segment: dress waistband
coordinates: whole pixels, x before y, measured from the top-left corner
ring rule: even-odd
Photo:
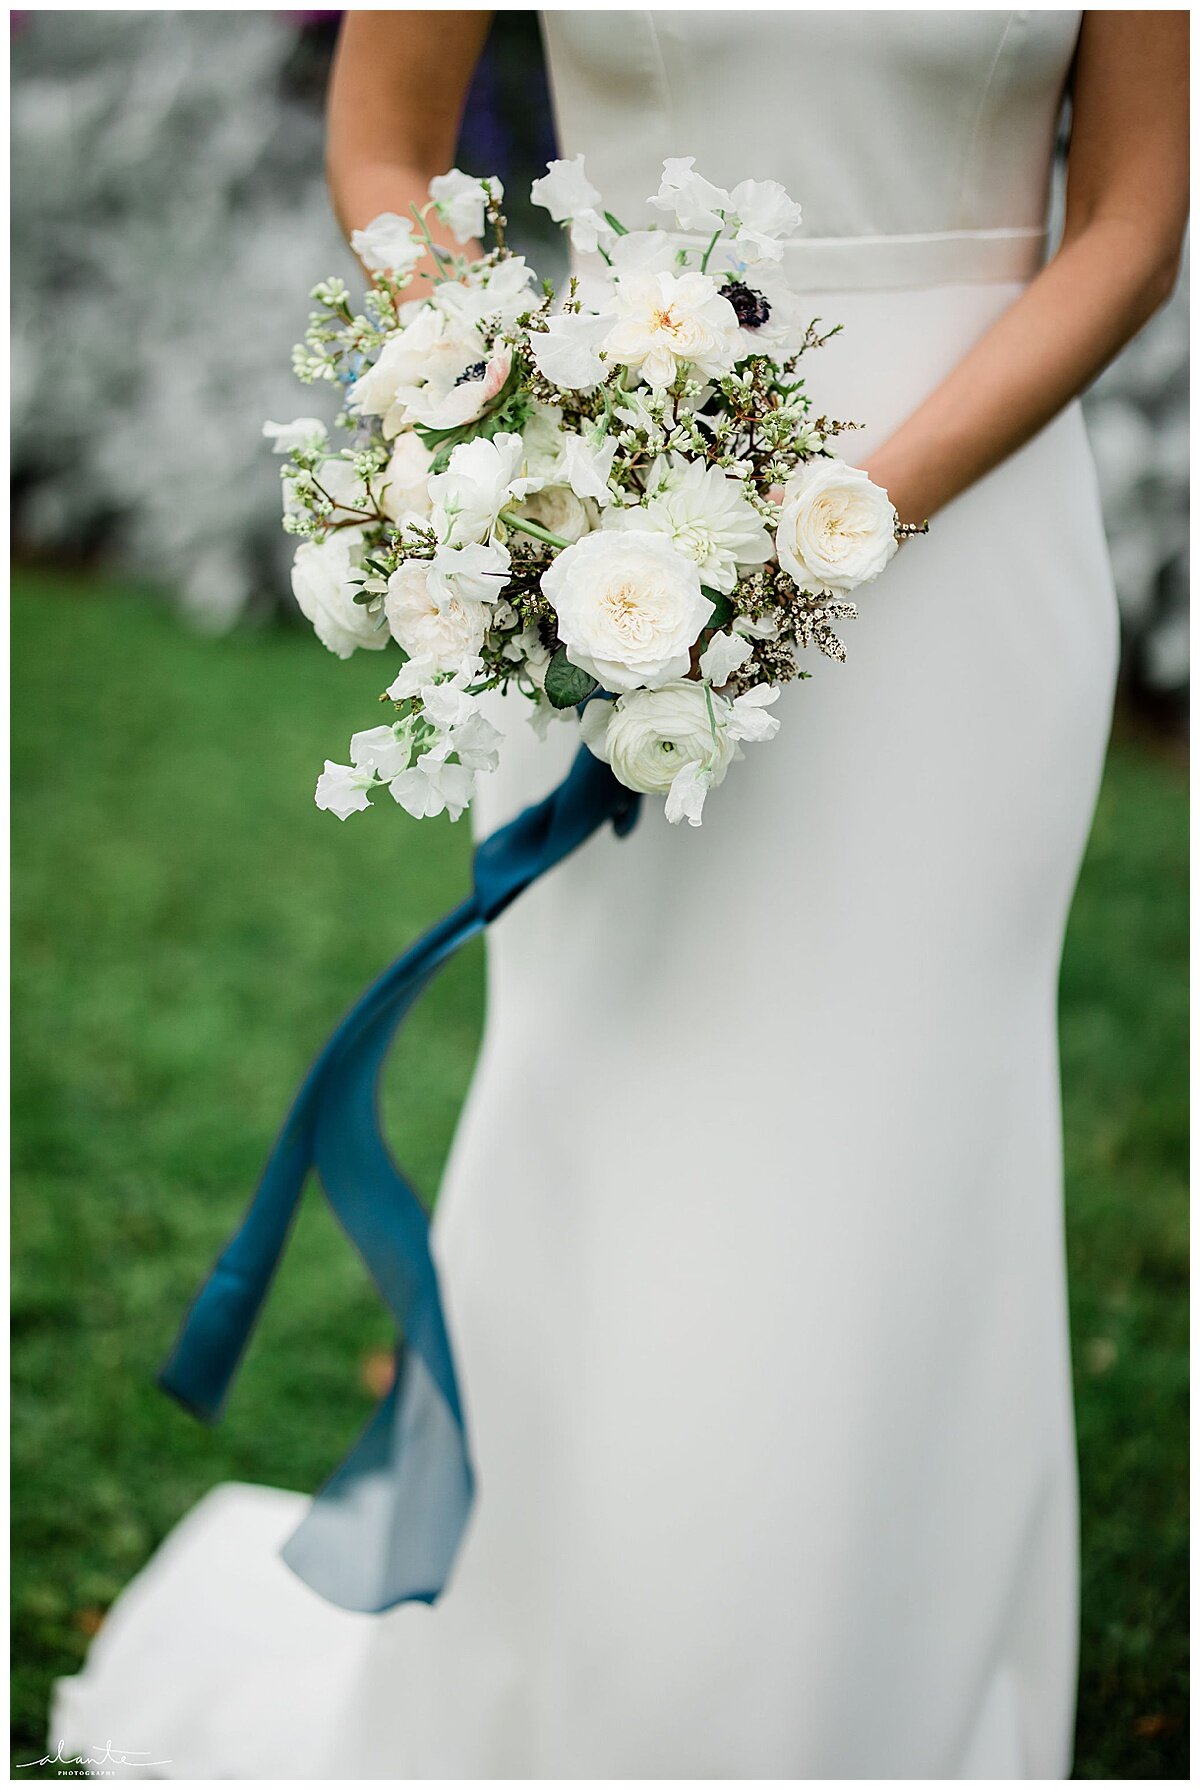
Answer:
[[[901,289],[953,284],[1020,282],[1032,278],[1044,263],[1049,235],[1043,227],[1019,227],[923,234],[785,239],[780,271],[797,292]],[[688,235],[680,240],[702,243],[705,239]],[[752,268],[745,275],[752,284]]]

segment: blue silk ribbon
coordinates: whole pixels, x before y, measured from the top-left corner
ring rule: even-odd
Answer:
[[[396,1371],[390,1391],[283,1549],[283,1559],[317,1592],[345,1609],[378,1612],[410,1599],[433,1603],[445,1586],[471,1507],[473,1477],[455,1369],[430,1246],[427,1210],[391,1158],[379,1125],[378,1082],[395,1030],[439,969],[521,893],[607,822],[622,836],[636,824],[640,798],[618,783],[608,768],[582,746],[567,776],[550,795],[480,843],[473,858],[473,893],[386,970],[348,1012],[317,1057],[298,1093],[240,1227],[226,1246],[194,1301],[159,1380],[164,1389],[203,1421],[217,1421],[284,1250],[309,1171],[315,1167],[334,1214],[362,1258],[397,1325]]]

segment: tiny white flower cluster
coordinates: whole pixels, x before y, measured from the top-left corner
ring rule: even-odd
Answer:
[[[812,418],[797,362],[824,340],[776,272],[801,212],[777,182],[747,180],[728,192],[702,178],[690,157],[667,160],[653,205],[673,219],[667,229],[629,232],[607,211],[580,158],[552,163],[532,192],[596,268],[572,280],[564,303],[536,290],[533,270],[505,247],[501,183],[453,170],[430,183],[429,203],[407,219],[385,213],[351,240],[372,281],[360,315],[340,280],[325,281],[295,368],[303,380],[342,386],[347,446],[337,450],[316,418],[264,426],[284,464],[284,528],[300,538],[292,576],[296,600],[325,646],[342,658],[358,649],[399,651],[402,666],[385,692],[394,720],[352,736],[349,764],[326,762],[316,802],[344,819],[384,789],[413,816],[463,813],[479,773],[495,769],[504,740],[481,707],[490,690],[521,692],[537,729],[579,712],[582,739],[629,789],[664,796],[667,821],[700,824],[705,798],[747,743],[771,739],[780,723],[768,710],[810,643],[843,658],[827,618],[853,615],[846,593],[881,573],[897,546],[897,518],[885,492],[830,453],[829,439],[847,424]],[[463,246],[492,230],[493,247],[478,256],[439,248],[429,229],[431,215]]]

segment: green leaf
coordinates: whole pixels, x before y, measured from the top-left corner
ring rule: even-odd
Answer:
[[[575,706],[593,693],[598,686],[596,679],[569,661],[564,648],[560,646],[551,659],[545,677],[545,693],[552,706],[557,709],[564,709]]]
[[[705,626],[715,629],[724,628],[734,615],[732,604],[726,596],[702,585],[702,593],[714,605],[714,612]]]
[[[620,236],[622,236],[628,233],[627,228],[621,224],[619,220],[610,212],[606,210],[603,215],[611,228]]]

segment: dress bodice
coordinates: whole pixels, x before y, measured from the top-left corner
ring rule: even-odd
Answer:
[[[856,10],[720,11],[551,11],[542,15],[562,155],[586,155],[588,173],[612,209],[631,227],[663,219],[644,207],[665,156],[696,156],[698,169],[721,186],[749,177],[779,179],[804,208],[801,240],[981,237],[970,266],[952,249],[943,277],[1006,278],[1033,270],[1013,263],[1042,249],[1055,137],[1081,15],[1074,11],[865,12]]]

